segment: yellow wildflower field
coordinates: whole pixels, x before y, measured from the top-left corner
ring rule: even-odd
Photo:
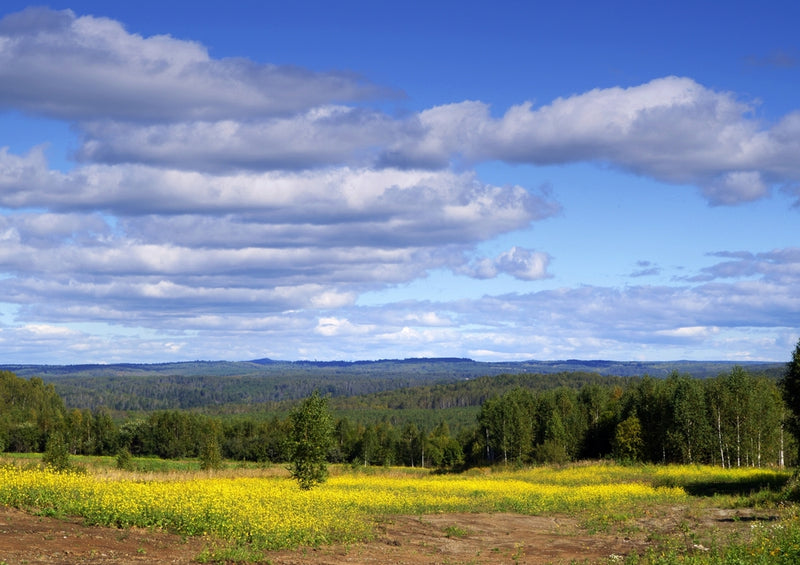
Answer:
[[[600,512],[608,508],[633,509],[643,504],[676,503],[689,498],[682,482],[701,476],[706,480],[751,472],[747,469],[734,471],[707,467],[628,467],[609,464],[591,464],[559,468],[543,467],[512,471],[474,471],[463,474],[436,474],[407,471],[375,469],[368,473],[336,468],[327,482],[310,491],[301,489],[285,475],[242,473],[154,475],[97,472],[81,474],[65,474],[37,468],[0,467],[0,504],[60,515],[80,515],[89,523],[101,525],[155,527],[190,536],[206,536],[263,549],[273,549],[369,539],[372,522],[369,517],[446,512],[513,512],[526,514]]]

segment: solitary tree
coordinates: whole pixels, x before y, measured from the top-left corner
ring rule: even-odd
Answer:
[[[292,411],[289,417],[290,423],[290,470],[292,476],[303,490],[308,490],[327,479],[327,454],[333,439],[333,423],[327,404],[327,399],[314,392],[310,397],[306,399]]]
[[[790,411],[789,421],[790,429],[797,440],[797,443],[800,448],[800,339],[793,352],[791,361],[787,365],[784,375],[781,381],[781,386],[784,399]],[[798,454],[798,462],[800,462],[800,454]]]

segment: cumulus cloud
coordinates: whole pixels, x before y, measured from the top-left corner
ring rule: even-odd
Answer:
[[[743,278],[758,276],[766,280],[779,283],[790,283],[800,278],[800,248],[784,248],[767,252],[755,253],[743,251],[737,252],[719,252],[711,255],[729,260],[704,268],[700,274],[692,278],[693,281],[708,281],[718,279]]]
[[[475,278],[484,279],[493,278],[501,274],[507,274],[518,279],[532,281],[549,277],[547,270],[550,260],[549,254],[515,246],[492,259],[482,258],[462,267],[461,272]]]
[[[661,273],[661,268],[649,261],[643,260],[637,262],[637,270],[631,273],[630,276],[636,278],[636,277],[653,276],[657,275]]]
[[[24,212],[0,218],[0,236],[7,243],[0,252],[0,269],[22,276],[46,273],[79,280],[92,275],[162,277],[185,283],[193,276],[222,285],[257,286],[302,285],[312,281],[362,288],[409,281],[430,269],[458,264],[465,248],[502,233],[528,226],[531,222],[554,214],[559,208],[547,195],[514,186],[497,187],[480,182],[474,174],[445,171],[379,170],[339,168],[300,172],[249,172],[221,175],[129,165],[123,166],[91,165],[65,173],[48,170],[40,150],[21,156],[0,151],[0,204],[11,209],[45,209],[44,213]],[[521,256],[503,267],[525,275],[524,263],[536,258]]]
[[[371,325],[355,325],[348,320],[335,317],[325,317],[319,319],[317,326],[315,330],[318,333],[327,337],[340,336],[366,335],[372,333],[376,328]]]
[[[656,335],[676,338],[681,339],[692,339],[703,340],[712,335],[719,334],[719,328],[714,326],[710,327],[702,326],[692,326],[690,327],[682,327],[666,330],[660,330],[656,332]]]
[[[83,244],[92,243],[102,240],[110,236],[111,228],[105,219],[99,214],[94,213],[84,214],[36,213],[28,212],[11,215],[0,215],[0,241],[4,241],[7,246],[23,244],[38,249],[54,246],[65,240]]]
[[[638,86],[596,89],[557,99],[537,107],[530,101],[513,106],[497,119],[491,115],[489,105],[481,101],[465,101],[442,105],[399,119],[375,110],[340,104],[389,93],[350,75],[255,63],[241,59],[212,59],[203,45],[166,36],[144,37],[127,32],[118,21],[33,7],[0,20],[0,106],[74,121],[84,140],[76,155],[85,162],[142,164],[197,171],[298,169],[339,165],[397,169],[446,169],[452,162],[497,160],[540,165],[588,161],[603,163],[669,183],[697,185],[711,205],[730,205],[764,198],[773,186],[796,185],[800,180],[796,156],[800,147],[800,114],[794,111],[771,125],[754,118],[754,102],[739,99],[734,93],[711,90],[686,77],[663,77]]]
[[[713,204],[737,204],[743,202],[752,201],[762,198],[768,194],[768,188],[762,177],[761,173],[757,171],[736,171],[723,174],[703,187],[703,192]]]
[[[369,307],[343,303],[325,315],[312,308],[298,308],[278,313],[258,309],[273,291],[251,296],[249,304],[243,299],[239,308],[205,299],[193,303],[169,284],[153,284],[139,289],[132,280],[111,282],[104,289],[96,288],[93,300],[71,300],[82,291],[78,282],[37,281],[40,290],[53,298],[43,302],[27,283],[16,288],[32,299],[21,303],[31,326],[43,326],[39,334],[22,328],[0,330],[0,341],[33,347],[47,339],[52,347],[86,347],[100,359],[107,343],[91,335],[46,330],[48,326],[58,328],[57,322],[92,319],[120,325],[147,326],[158,325],[163,332],[175,331],[169,342],[185,345],[180,356],[247,359],[266,355],[281,358],[349,359],[391,357],[402,351],[407,356],[448,354],[493,359],[566,358],[574,357],[663,359],[667,350],[672,358],[698,357],[717,359],[724,354],[726,358],[747,360],[755,342],[761,354],[781,359],[797,338],[792,332],[800,312],[800,299],[795,291],[800,274],[789,284],[766,279],[673,286],[631,286],[620,289],[590,285],[479,298],[436,301],[407,301]],[[115,351],[136,359],[135,343],[140,343],[144,352],[163,347],[164,340],[145,336],[115,336]],[[7,279],[0,282],[3,294],[15,291]],[[321,292],[321,288],[282,289],[286,292]],[[775,328],[786,328],[782,340],[775,341]],[[130,309],[133,300],[141,300],[139,309]],[[790,250],[778,250],[775,256],[794,253]],[[194,289],[198,295],[211,289]],[[158,303],[159,296],[171,299]]]
[[[28,305],[53,300],[78,309],[69,311],[47,304],[54,319],[81,311],[82,300],[114,305],[97,317],[124,319],[127,311],[155,309],[154,318],[168,311],[224,311],[277,312],[299,308],[332,309],[353,303],[358,293],[413,280],[436,268],[459,269],[466,250],[484,240],[526,226],[559,210],[547,194],[512,186],[493,186],[479,181],[473,173],[422,170],[329,168],[301,171],[237,172],[218,174],[135,165],[88,165],[66,172],[49,170],[40,148],[23,155],[0,151],[0,205],[21,211],[0,218],[0,270],[14,276],[0,281],[6,299]],[[497,267],[519,277],[537,277],[542,257],[520,250],[499,257]]]
[[[0,205],[9,208],[44,208],[52,210],[104,210],[118,214],[250,213],[264,219],[272,217],[283,222],[319,223],[365,218],[377,221],[403,215],[408,222],[424,221],[436,231],[456,225],[459,229],[474,221],[474,233],[494,233],[503,222],[503,231],[517,228],[555,213],[559,207],[546,197],[517,186],[498,187],[482,183],[471,173],[458,174],[448,171],[330,168],[297,172],[244,172],[219,175],[135,165],[90,165],[65,173],[49,170],[41,150],[36,148],[24,156],[12,155],[4,148],[0,153]],[[392,228],[409,227],[395,224]]]
[[[349,73],[319,73],[295,67],[260,64],[243,59],[212,59],[205,47],[196,42],[177,39],[166,35],[145,37],[129,33],[118,21],[90,16],[76,16],[71,10],[55,11],[44,8],[30,8],[0,19],[0,105],[67,119],[86,119],[101,115],[111,119],[136,120],[226,119],[255,117],[289,113],[332,102],[350,101],[387,93]]]
[[[336,315],[337,321],[330,329],[338,328],[338,319],[354,327],[375,326],[379,331],[359,336],[358,340],[343,340],[319,343],[319,351],[327,349],[333,358],[384,357],[394,346],[406,351],[449,351],[456,355],[475,356],[485,359],[553,359],[574,357],[612,359],[663,359],[664,351],[673,351],[672,358],[697,357],[697,351],[703,349],[703,358],[718,359],[722,357],[747,360],[755,342],[761,351],[773,352],[772,359],[781,358],[797,339],[792,332],[800,312],[800,299],[790,286],[761,280],[755,281],[677,286],[630,286],[621,289],[591,285],[477,298],[439,301],[409,301],[373,307],[345,308]],[[424,313],[451,320],[450,326],[430,325]],[[775,342],[775,328],[786,328],[783,341]]]
[[[710,203],[731,205],[764,197],[772,184],[800,180],[800,169],[795,158],[800,142],[800,117],[795,113],[788,115],[770,128],[753,117],[754,104],[740,100],[732,93],[711,90],[688,78],[664,77],[638,86],[598,89],[564,98],[536,108],[531,102],[511,107],[500,118],[492,118],[488,104],[472,101],[444,105],[421,112],[418,117],[423,136],[400,139],[386,151],[387,158],[400,163],[443,163],[456,154],[474,162],[491,159],[540,165],[559,164],[584,161],[605,163],[670,183],[697,185]]]
[[[407,128],[403,121],[394,120],[385,114],[370,110],[340,106],[321,106],[292,115],[253,120],[188,121],[177,123],[144,125],[117,121],[95,121],[81,124],[84,141],[77,155],[81,161],[108,163],[142,163],[196,170],[221,171],[228,169],[299,169],[346,163],[370,166],[377,158],[379,148],[398,136]]]

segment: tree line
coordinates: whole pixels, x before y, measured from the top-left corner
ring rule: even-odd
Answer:
[[[357,407],[362,401],[353,398],[343,404],[348,410],[331,419],[331,441],[325,445],[325,458],[330,462],[364,465],[396,465],[453,468],[497,464],[520,465],[606,458],[657,463],[704,463],[726,466],[796,465],[800,427],[800,341],[782,381],[751,373],[739,367],[705,380],[674,372],[667,377],[583,378],[578,386],[542,387],[547,376],[513,379],[500,376],[464,383],[463,395],[454,384],[428,388],[424,396],[432,414],[445,415],[479,402],[479,410],[470,423],[452,430],[447,418],[426,425],[396,417],[399,412],[386,408],[384,419],[359,421]],[[70,454],[115,455],[123,451],[131,455],[170,458],[217,457],[229,460],[285,463],[298,448],[292,436],[292,419],[289,410],[256,417],[251,414],[223,417],[185,410],[162,410],[118,421],[105,409],[68,409],[53,387],[35,376],[27,380],[0,370],[0,449],[7,451],[45,451],[49,437],[58,433]],[[403,406],[421,405],[406,392],[393,398]],[[456,404],[442,404],[445,391],[455,391]],[[486,392],[495,378],[495,394]]]
[[[490,462],[518,463],[553,462],[610,457],[623,460],[663,463],[704,463],[726,466],[785,465],[788,452],[794,457],[792,438],[785,430],[788,412],[776,382],[762,377],[756,377],[737,367],[730,372],[711,379],[700,380],[675,373],[665,379],[641,378],[624,387],[587,386],[578,391],[563,388],[537,394],[524,389],[516,389],[484,404],[479,417],[479,431],[484,437],[475,440],[474,446],[485,450],[483,458]]]

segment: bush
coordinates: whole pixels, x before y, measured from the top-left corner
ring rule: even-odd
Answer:
[[[535,452],[535,459],[539,462],[553,464],[561,464],[565,463],[569,460],[569,456],[564,446],[552,439],[548,439],[536,447]]]
[[[44,465],[58,471],[66,471],[72,469],[68,447],[63,434],[60,432],[52,432],[48,438],[42,460]]]
[[[203,470],[215,470],[223,468],[223,460],[219,444],[215,436],[210,436],[204,443],[201,448],[199,457],[200,461],[200,468]]]
[[[126,448],[124,447],[117,452],[116,461],[116,467],[121,470],[132,471],[134,468],[131,452]]]

